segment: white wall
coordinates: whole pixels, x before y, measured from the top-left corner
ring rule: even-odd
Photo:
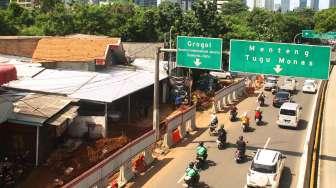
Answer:
[[[88,132],[88,128],[87,124],[95,124],[96,126],[91,130],[90,131],[90,137],[93,138],[97,138],[104,137],[106,136],[105,117],[106,116],[78,116],[75,120],[69,127],[68,132],[70,136],[75,137],[80,137],[84,136],[84,134]]]

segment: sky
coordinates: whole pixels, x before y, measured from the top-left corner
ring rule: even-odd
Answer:
[[[319,0],[319,9],[324,9],[328,8],[329,4],[329,0]],[[290,0],[290,5],[291,9],[292,9],[299,6],[299,4],[300,0]],[[281,0],[274,0],[274,3],[277,4],[281,4]],[[307,4],[311,5],[310,4],[311,0],[307,0]]]

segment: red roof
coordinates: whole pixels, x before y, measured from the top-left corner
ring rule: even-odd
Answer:
[[[17,78],[17,74],[16,69],[14,65],[0,65],[0,85],[7,83],[13,80],[16,80]]]

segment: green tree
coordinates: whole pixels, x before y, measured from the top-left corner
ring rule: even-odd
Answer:
[[[42,10],[44,12],[48,12],[52,11],[56,8],[57,4],[61,4],[64,2],[61,0],[40,0],[41,11]]]
[[[232,1],[227,1],[229,2],[223,4],[221,10],[222,14],[227,15],[232,15],[237,14],[242,12],[246,12],[248,9],[248,7],[242,2],[244,1],[238,0],[230,0]]]
[[[317,30],[319,32],[323,32],[336,31],[336,8],[329,8],[331,9],[327,9],[317,12],[314,18],[315,24],[315,30]]]
[[[0,35],[16,35],[18,31],[13,25],[10,20],[8,20],[7,16],[7,12],[2,10],[0,10]]]
[[[248,15],[247,22],[252,29],[256,32],[257,40],[270,41],[278,41],[280,40],[280,36],[278,34],[279,30],[277,29],[279,28],[277,20],[281,15],[279,17],[279,13],[276,13],[268,11],[264,9],[255,8]]]
[[[279,28],[280,40],[283,42],[293,42],[294,36],[303,31],[301,30],[307,29],[311,29],[314,27],[314,23],[313,19],[314,15],[315,12],[309,9],[300,9],[298,10],[293,12],[289,12],[280,17],[277,18],[277,22],[279,23]]]

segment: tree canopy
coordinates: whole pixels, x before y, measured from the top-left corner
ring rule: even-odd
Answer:
[[[336,31],[336,8],[323,10],[318,12],[308,9],[302,9],[284,13],[277,11],[270,11],[263,9],[255,9],[251,11],[239,0],[230,0],[223,5],[221,9],[217,9],[217,4],[209,0],[195,1],[192,6],[191,10],[183,11],[178,4],[167,1],[163,2],[157,7],[141,7],[134,4],[129,1],[116,1],[110,5],[99,6],[93,5],[88,5],[79,1],[71,1],[71,3],[66,5],[59,0],[41,0],[41,6],[33,9],[25,9],[12,2],[7,9],[0,9],[0,35],[44,35],[61,36],[76,33],[113,36],[114,37],[121,37],[123,41],[129,41],[154,42],[167,40],[170,31],[174,42],[177,35],[216,37],[223,38],[224,42],[224,48],[229,48],[229,40],[234,38],[267,41],[292,42],[295,35],[299,33],[304,29],[314,29],[319,32]]]

